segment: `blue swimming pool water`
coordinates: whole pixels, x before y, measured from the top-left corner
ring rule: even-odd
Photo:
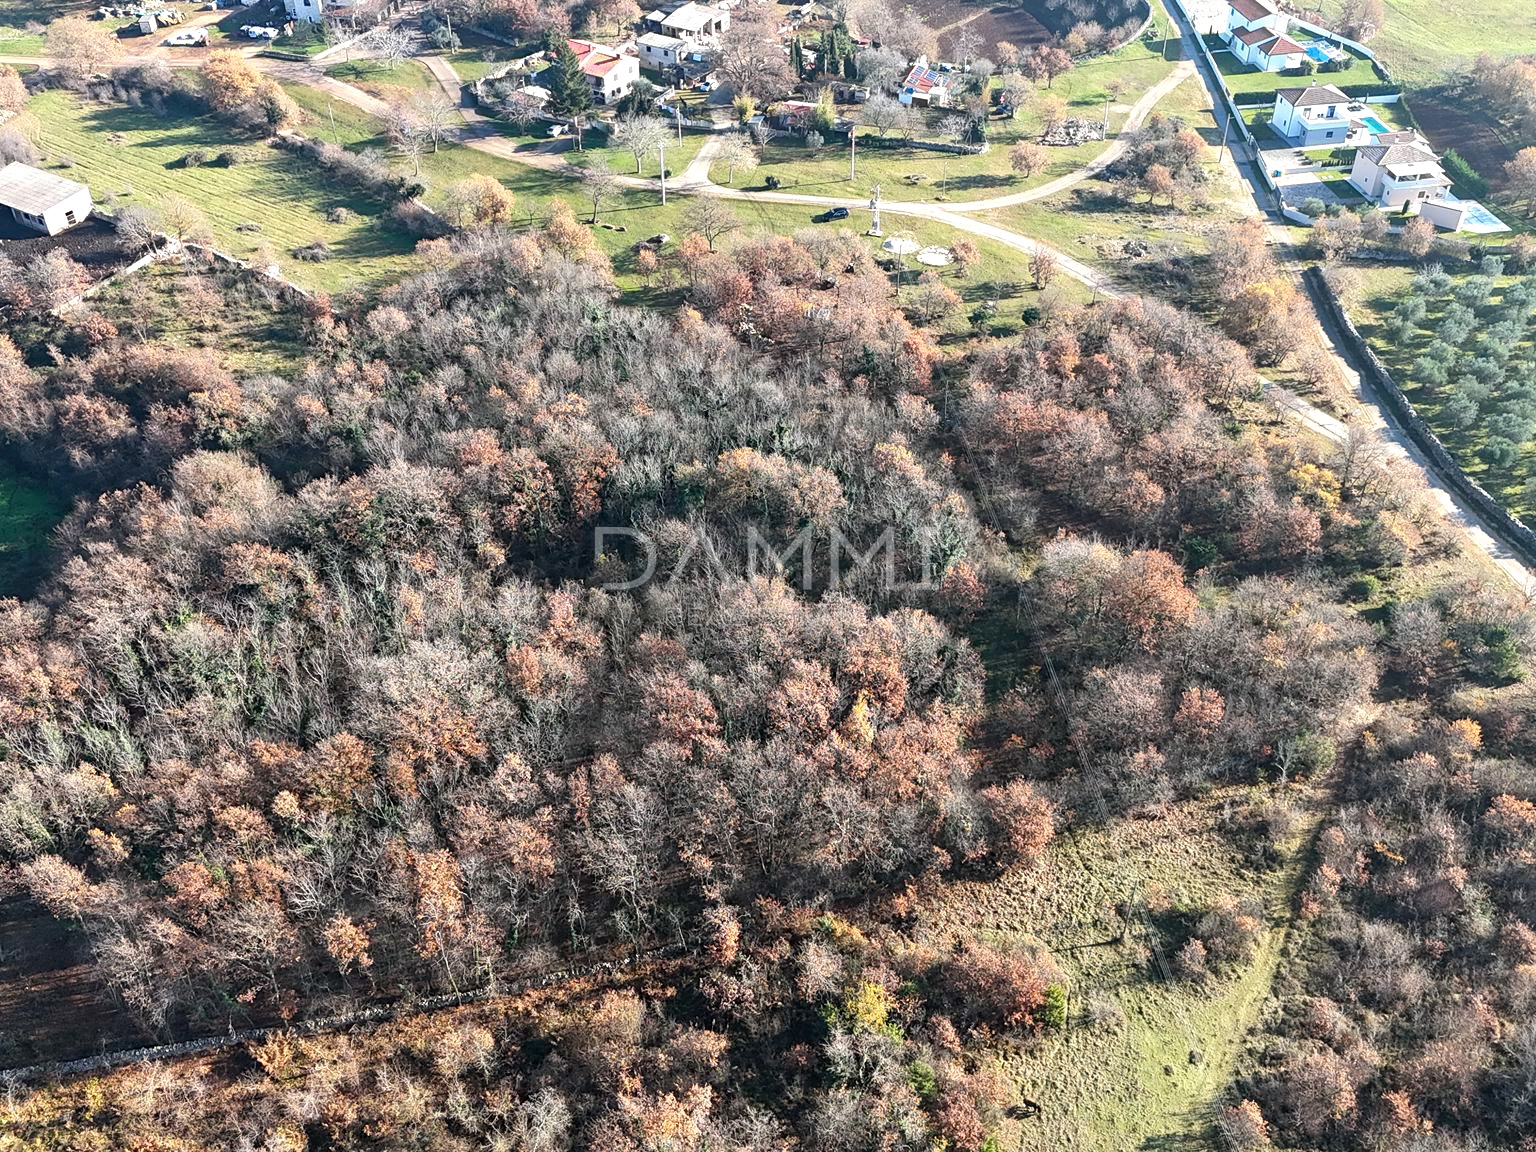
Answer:
[[[1314,43],[1307,46],[1306,53],[1311,59],[1319,63],[1326,63],[1329,58],[1327,52],[1319,45]]]
[[[1367,116],[1362,118],[1361,122],[1368,128],[1373,135],[1380,135],[1388,133],[1390,130],[1377,118],[1373,116]]]

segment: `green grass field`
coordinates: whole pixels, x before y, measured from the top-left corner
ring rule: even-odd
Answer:
[[[1411,88],[1427,86],[1469,66],[1482,51],[1506,56],[1536,52],[1536,7],[1526,0],[1409,0],[1384,0],[1386,12],[1385,26],[1368,45],[1389,68],[1394,78]],[[1337,18],[1342,7],[1342,0],[1321,0],[1324,23]]]
[[[225,367],[240,374],[268,373],[290,375],[302,369],[307,351],[295,338],[295,329],[285,303],[274,304],[257,294],[230,293],[224,283],[234,277],[177,263],[155,264],[111,284],[93,298],[92,307],[116,325],[120,332],[136,339],[181,348],[210,350]]]
[[[29,31],[24,25],[14,25],[0,24],[0,55],[26,56],[41,55],[44,50],[44,35],[40,32]]]
[[[769,144],[749,183],[759,187],[769,175],[777,177],[783,189],[833,196],[867,196],[872,185],[879,182],[886,200],[929,200],[943,193],[952,201],[985,199],[1035,187],[1083,166],[1108,145],[1102,142],[1050,149],[1050,162],[1044,171],[1022,179],[1009,169],[1008,150],[1017,140],[1037,138],[1041,126],[1033,104],[1027,104],[1014,121],[991,121],[988,138],[991,147],[984,155],[964,156],[878,142],[873,131],[859,131],[858,179],[849,181],[849,151],[846,144],[827,144],[812,153],[796,137]],[[1159,54],[1162,44],[1137,41],[1108,56],[1088,61],[1057,80],[1052,91],[1068,102],[1071,115],[1092,119],[1104,116],[1109,81],[1118,77],[1124,86],[1119,105],[1129,106],[1173,69],[1180,49],[1170,44],[1165,59]],[[935,110],[921,139],[936,139],[934,127],[944,114]],[[1124,112],[1110,112],[1110,139],[1125,121]],[[717,182],[725,182],[724,169],[718,167],[710,173]],[[1048,90],[1040,88],[1037,99]]]
[[[325,74],[387,100],[400,94],[435,93],[442,90],[423,63],[417,60],[406,60],[394,65],[372,60],[355,60],[326,66]]]
[[[1131,1152],[1219,1148],[1210,1129],[1215,1107],[1230,1084],[1247,1034],[1258,1022],[1281,959],[1289,927],[1291,901],[1300,878],[1299,849],[1315,828],[1315,816],[1307,815],[1288,847],[1290,864],[1261,871],[1237,854],[1219,829],[1222,807],[1252,798],[1237,788],[1202,800],[1171,805],[1156,821],[1121,820],[1057,838],[1036,867],[992,882],[950,885],[927,902],[920,915],[918,935],[935,947],[975,935],[997,943],[1044,944],[1061,966],[1069,984],[1069,1027],[1021,1050],[1001,1053],[1002,1066],[1024,1096],[1043,1105],[1039,1117],[1008,1121],[997,1143],[1010,1152]],[[1171,952],[1170,941],[1147,931],[1147,921],[1134,917],[1122,940],[1117,903],[1204,903],[1223,896],[1252,898],[1263,906],[1265,930],[1251,962],[1203,982],[1162,981],[1149,970],[1154,954]]]
[[[51,493],[45,485],[21,473],[4,457],[0,455],[0,597],[28,596],[38,576],[41,556],[49,535],[68,510],[66,503]]]
[[[312,164],[263,145],[240,141],[210,117],[161,118],[147,108],[88,104],[63,91],[46,91],[32,98],[19,124],[53,166],[66,157],[73,162],[67,176],[89,184],[97,201],[109,206],[141,202],[154,205],[170,193],[180,193],[204,209],[219,247],[241,258],[250,257],[264,241],[274,251],[285,274],[306,287],[330,291],[345,287],[368,287],[397,277],[407,268],[414,241],[382,221],[382,204],[323,177]],[[183,158],[195,149],[217,150],[243,144],[252,158],[234,166],[181,167]],[[333,255],[326,263],[302,263],[290,257],[294,249],[323,240]],[[326,217],[337,208],[348,210],[351,219],[339,224]],[[260,231],[238,230],[254,223]]]

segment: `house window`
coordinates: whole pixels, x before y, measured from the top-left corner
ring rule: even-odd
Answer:
[[[1335,134],[1334,130],[1330,130],[1325,133],[1325,139],[1330,139],[1334,138]]]
[[[67,209],[65,212],[65,217],[68,224],[73,225],[78,223],[75,212],[71,209]]]

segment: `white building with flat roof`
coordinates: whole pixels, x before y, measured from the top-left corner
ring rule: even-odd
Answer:
[[[93,207],[90,191],[87,186],[25,164],[13,162],[0,169],[0,208],[9,209],[14,218],[24,226],[48,235],[56,235],[82,222],[91,214]]]

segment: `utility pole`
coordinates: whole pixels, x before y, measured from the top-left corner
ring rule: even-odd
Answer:
[[[849,182],[852,183],[856,182],[856,135],[857,125],[850,128],[849,136],[850,144],[850,171]]]
[[[660,183],[661,205],[666,207],[667,201],[667,171],[665,159],[665,140],[658,140],[658,147],[660,170]]]
[[[1223,128],[1223,133],[1221,145],[1218,156],[1218,165],[1223,161],[1228,143],[1228,139],[1233,117],[1232,111],[1229,106]]]

